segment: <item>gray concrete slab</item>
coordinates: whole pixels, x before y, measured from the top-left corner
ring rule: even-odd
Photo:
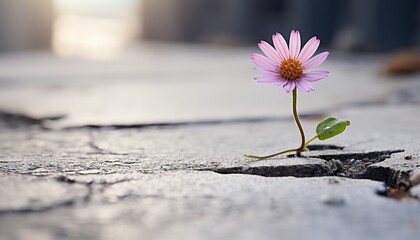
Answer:
[[[49,178],[42,178],[25,175],[10,175],[1,173],[0,178],[0,215],[11,213],[22,213],[34,211],[42,211],[57,207],[64,206],[70,204],[74,204],[88,196],[88,188],[80,185],[75,185],[69,186]]]
[[[164,122],[180,122],[290,116],[291,96],[285,93],[281,88],[255,82],[251,79],[255,74],[249,55],[260,50],[256,47],[236,49],[211,47],[203,45],[161,45],[145,44],[134,48],[122,55],[120,59],[108,62],[92,62],[74,59],[61,59],[45,53],[0,56],[0,109],[24,113],[37,118],[48,116],[66,115],[68,117],[49,123],[53,127],[75,126],[89,124],[105,125],[120,124],[134,124]],[[318,112],[348,104],[363,103],[374,103],[390,101],[411,101],[416,94],[400,94],[411,89],[420,89],[419,75],[392,78],[388,78],[379,74],[384,57],[354,56],[332,52],[329,58],[321,68],[331,71],[330,77],[314,84],[316,92],[300,94],[299,108],[304,113]]]
[[[243,153],[268,154],[299,145],[299,136],[290,114],[290,97],[277,87],[254,83],[251,79],[253,74],[248,55],[257,49],[220,49],[202,46],[143,45],[126,54],[119,61],[96,63],[57,58],[44,53],[0,56],[0,189],[0,230],[2,239],[276,239],[414,239],[420,232],[418,173],[420,166],[420,150],[417,139],[420,134],[420,104],[417,92],[420,87],[417,75],[387,79],[377,74],[382,57],[333,56],[325,65],[332,73],[330,78],[316,84],[316,92],[302,95],[299,102],[303,123],[308,136],[314,135],[316,123],[327,115],[348,119],[352,122],[343,134],[327,141],[317,142],[303,156],[283,155],[269,160],[257,161],[243,157]]]
[[[81,128],[62,130],[10,130],[1,132],[1,171],[6,172],[41,175],[72,174],[80,174],[95,173],[100,174],[142,172],[152,172],[162,170],[197,169],[236,172],[242,169],[257,168],[257,172],[264,168],[274,176],[301,176],[304,167],[312,166],[322,175],[332,175],[338,166],[329,161],[327,166],[325,160],[337,160],[347,162],[357,160],[371,168],[378,167],[380,172],[372,172],[376,180],[386,180],[391,186],[401,181],[408,181],[409,173],[419,167],[420,162],[416,140],[420,130],[414,123],[407,127],[406,121],[390,113],[406,113],[408,119],[419,119],[418,105],[404,106],[406,107],[382,106],[360,108],[337,112],[338,116],[350,119],[352,123],[346,132],[336,138],[317,143],[341,146],[343,150],[322,150],[305,152],[303,156],[311,158],[286,160],[287,155],[279,156],[276,160],[256,161],[242,157],[244,153],[264,155],[299,145],[299,136],[292,120],[209,124],[195,124],[180,126],[175,126],[117,129],[91,129]],[[278,165],[286,166],[290,163],[294,163],[289,169],[302,165],[286,175],[282,169],[274,170],[273,161]],[[303,121],[308,133],[315,128],[318,119],[308,119]],[[384,169],[392,169],[393,173],[383,173]],[[410,161],[405,159],[405,155],[411,155]],[[318,175],[308,171],[307,175]],[[381,120],[390,124],[380,124]],[[265,175],[263,171],[260,175]]]
[[[368,180],[355,180],[340,178],[270,178],[246,175],[223,175],[206,172],[172,172],[159,174],[138,174],[135,180],[104,184],[94,176],[91,176],[92,186],[102,189],[89,195],[92,200],[83,205],[62,207],[29,214],[12,214],[0,216],[0,228],[3,236],[7,239],[24,239],[29,237],[43,239],[59,238],[64,239],[233,239],[277,239],[280,237],[290,239],[410,239],[418,234],[419,226],[418,213],[420,206],[415,200],[397,201],[379,196],[374,192],[383,188],[381,183]],[[87,178],[75,176],[69,186],[85,183]],[[106,175],[102,179],[114,179],[114,175]],[[336,204],[338,198],[340,203]]]

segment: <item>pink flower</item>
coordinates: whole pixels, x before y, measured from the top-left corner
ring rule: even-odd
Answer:
[[[320,70],[308,71],[311,69],[321,64],[327,57],[330,52],[323,52],[311,58],[317,49],[321,41],[315,37],[314,37],[309,40],[301,50],[301,39],[299,31],[291,31],[288,47],[284,38],[281,34],[277,33],[272,36],[275,49],[265,41],[261,41],[258,45],[267,57],[259,54],[253,54],[251,57],[252,61],[256,64],[255,69],[261,73],[261,74],[253,78],[258,82],[265,83],[272,83],[278,86],[282,86],[286,91],[288,93],[296,87],[302,91],[309,92],[315,90],[308,82],[315,82],[328,76],[329,72],[324,70]]]

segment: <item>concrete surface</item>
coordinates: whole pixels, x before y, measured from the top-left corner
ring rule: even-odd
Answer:
[[[333,73],[329,79],[315,84],[317,91],[302,96],[299,103],[305,130],[310,137],[318,121],[329,115],[350,120],[351,124],[343,134],[325,142],[314,141],[310,151],[299,158],[285,155],[268,160],[258,161],[241,157],[244,153],[267,154],[299,145],[298,133],[290,116],[290,99],[281,89],[252,82],[252,68],[247,55],[255,49],[214,49],[197,46],[164,46],[141,47],[112,63],[97,63],[59,59],[44,53],[0,56],[0,204],[0,239],[312,239],[413,239],[420,234],[420,209],[418,177],[420,166],[420,152],[418,138],[420,134],[420,100],[416,94],[420,86],[419,75],[385,79],[377,74],[381,58],[354,56],[332,58],[326,65]]]

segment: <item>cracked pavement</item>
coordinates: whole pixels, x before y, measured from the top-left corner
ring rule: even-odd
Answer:
[[[279,93],[279,88],[255,84],[250,79],[252,72],[247,56],[253,49],[223,50],[182,46],[178,48],[168,46],[157,56],[154,48],[138,49],[112,65],[60,60],[46,54],[0,57],[0,170],[0,239],[276,239],[280,237],[289,239],[413,239],[420,234],[420,195],[419,191],[420,151],[418,139],[420,135],[420,101],[413,92],[420,89],[419,74],[384,80],[376,74],[380,60],[363,57],[333,57],[328,63],[333,75],[330,81],[317,84],[317,92],[301,96],[299,104],[306,133],[310,136],[318,121],[328,115],[349,119],[352,123],[342,135],[323,142],[317,141],[299,158],[286,155],[263,161],[242,158],[243,153],[264,154],[295,146],[300,140],[290,115],[288,95]],[[167,62],[178,60],[164,71],[157,67],[158,59]],[[192,76],[201,76],[195,71],[203,71],[205,76],[192,83]],[[26,72],[13,70],[13,64],[19,64]],[[362,90],[357,81],[366,81]],[[186,66],[194,61],[194,71]]]

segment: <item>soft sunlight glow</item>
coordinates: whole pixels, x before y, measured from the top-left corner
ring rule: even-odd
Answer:
[[[62,56],[66,56],[86,58],[96,60],[107,60],[115,58],[136,36],[139,28],[137,13],[139,12],[138,1],[134,0],[92,0],[88,1],[80,0],[55,0],[55,8],[57,16],[54,23],[53,36],[53,49],[55,53]]]

